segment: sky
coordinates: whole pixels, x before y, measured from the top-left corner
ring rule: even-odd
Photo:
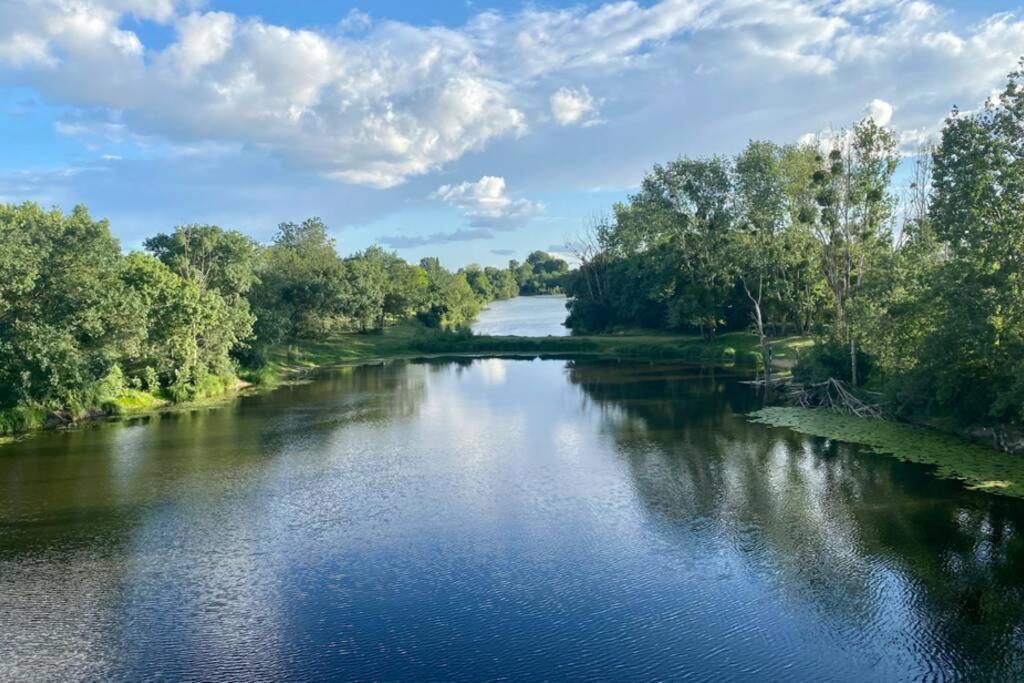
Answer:
[[[850,125],[868,115],[895,129],[908,156],[935,137],[951,107],[974,110],[999,89],[1024,52],[1024,13],[1018,3],[993,0],[662,0],[603,2],[340,0],[0,0],[0,202],[34,201],[67,210],[84,203],[96,217],[106,218],[126,248],[138,248],[145,237],[186,223],[215,223],[269,242],[280,222],[320,216],[346,254],[377,243],[410,260],[436,254],[447,266],[499,265],[539,248],[560,253],[587,225],[634,191],[651,165],[683,156],[737,153],[750,138],[788,143]]]

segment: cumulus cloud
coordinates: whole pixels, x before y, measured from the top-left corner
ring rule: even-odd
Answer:
[[[543,204],[525,199],[513,199],[506,194],[506,182],[503,177],[491,176],[483,176],[478,181],[444,185],[430,196],[439,199],[460,210],[462,214],[470,220],[470,224],[475,227],[502,230],[514,229],[522,226],[544,209]]]
[[[549,100],[552,117],[559,125],[566,126],[575,124],[592,125],[600,121],[596,118],[597,110],[597,104],[585,85],[578,89],[562,87],[550,96]]]
[[[893,106],[884,100],[878,99],[874,99],[865,106],[865,112],[866,116],[874,120],[874,122],[880,126],[888,126],[892,118],[893,112]]]
[[[942,119],[933,122],[933,124],[912,128],[895,130],[900,149],[903,154],[917,154],[937,137],[942,125]],[[852,131],[848,129],[823,129],[816,133],[808,133],[801,136],[798,141],[803,144],[816,145],[825,152],[839,144],[844,146],[852,143]],[[862,110],[862,119],[868,118],[873,120],[877,125],[891,128],[894,106],[885,101],[877,98],[867,103]]]
[[[481,12],[460,27],[418,26],[351,13],[332,30],[299,30],[228,12],[200,11],[202,3],[189,0],[7,0],[0,3],[0,80],[37,90],[50,104],[86,110],[107,110],[132,135],[190,147],[211,143],[258,149],[297,169],[351,184],[390,188],[513,138],[537,133],[549,126],[586,125],[645,115],[663,137],[688,99],[699,97],[711,128],[723,109],[744,109],[744,135],[772,133],[790,121],[808,131],[825,123],[853,120],[867,99],[879,98],[870,115],[885,118],[898,110],[900,123],[914,130],[931,125],[951,103],[973,106],[1000,82],[1024,49],[1024,21],[1012,13],[997,13],[972,26],[957,22],[936,3],[917,0],[660,0],[648,3],[625,0],[558,10],[534,6],[507,13]],[[165,24],[175,36],[168,46],[144,46],[127,17]],[[616,93],[613,102],[597,101],[582,81],[599,93]],[[701,129],[690,140],[710,142],[710,134]],[[633,127],[632,136],[652,133]],[[738,107],[738,98],[757,106]]]
[[[202,140],[236,141],[269,149],[287,161],[326,176],[358,184],[388,188],[447,163],[500,137],[525,131],[525,115],[515,106],[510,86],[473,62],[473,48],[462,35],[446,30],[389,23],[359,40],[332,37],[308,30],[295,30],[221,12],[174,14],[168,2],[96,0],[90,3],[67,3],[56,0],[13,0],[0,7],[0,73],[35,87],[54,100],[78,106],[105,107],[124,112],[123,121],[141,133],[186,143]],[[147,54],[136,34],[118,27],[127,12],[172,25],[178,38],[163,50]]]

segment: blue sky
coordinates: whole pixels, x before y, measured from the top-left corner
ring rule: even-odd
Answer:
[[[215,222],[267,241],[278,222],[318,215],[327,220],[345,253],[379,243],[410,259],[437,254],[447,265],[498,264],[537,248],[558,250],[593,218],[627,196],[651,165],[679,156],[735,152],[751,137],[791,142],[849,124],[868,115],[896,129],[908,154],[934,136],[951,105],[972,110],[997,89],[1024,50],[1024,17],[1017,3],[982,0],[649,0],[642,2],[486,2],[171,0],[0,0],[0,201],[32,201],[68,208],[81,202],[110,223],[127,248],[148,235],[187,222]]]

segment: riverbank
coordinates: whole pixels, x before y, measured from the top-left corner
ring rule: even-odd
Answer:
[[[264,368],[240,370],[238,379],[225,380],[201,399],[185,403],[175,403],[164,397],[132,388],[97,405],[72,414],[66,411],[48,411],[37,408],[19,408],[0,414],[0,444],[41,429],[67,428],[86,422],[137,417],[159,413],[204,409],[228,402],[244,391],[269,390],[314,369],[404,358],[457,356],[540,357],[560,358],[577,357],[687,362],[757,370],[762,362],[757,336],[745,333],[726,333],[709,341],[693,335],[642,333],[556,337],[487,336],[462,333],[441,333],[410,321],[375,333],[344,333],[320,340],[298,340],[270,348]],[[808,338],[790,337],[773,341],[773,364],[782,371],[791,366],[799,349],[812,343]]]
[[[763,366],[757,335],[746,333],[725,333],[709,341],[694,335],[643,333],[615,335],[592,335],[549,337],[495,336],[456,333],[438,333],[413,325],[400,325],[377,334],[345,334],[319,341],[299,341],[272,349],[269,355],[268,370],[278,376],[304,369],[392,358],[413,358],[424,355],[439,356],[451,355],[460,356],[484,355],[505,356],[539,355],[547,357],[578,356],[631,359],[668,360],[757,369]],[[773,365],[781,370],[791,367],[800,349],[814,343],[807,337],[787,337],[773,340]]]
[[[267,365],[257,370],[242,370],[239,379],[224,383],[221,390],[189,403],[177,403],[139,390],[129,390],[102,405],[73,416],[64,413],[24,410],[25,420],[15,434],[0,438],[0,444],[39,430],[73,427],[84,422],[138,417],[156,413],[193,411],[224,405],[246,391],[268,391],[283,384],[300,380],[304,374],[318,369],[399,359],[466,357],[602,358],[641,361],[670,361],[739,368],[754,372],[763,367],[758,338],[748,333],[725,333],[710,341],[691,335],[636,333],[558,337],[485,336],[466,333],[440,333],[409,322],[377,333],[345,333],[321,340],[299,340],[269,349]],[[819,410],[775,407],[759,411],[750,416],[754,421],[815,436],[849,442],[908,461],[935,466],[937,476],[962,480],[971,488],[1024,499],[1024,458],[983,446],[956,435],[901,423],[868,420]],[[773,364],[777,374],[788,373],[801,349],[814,343],[804,336],[772,340]]]
[[[0,445],[14,441],[36,432],[72,428],[88,423],[140,417],[166,412],[181,412],[205,409],[219,406],[231,401],[248,390],[253,390],[257,384],[240,377],[218,378],[207,394],[194,400],[185,402],[174,402],[167,397],[136,389],[128,389],[95,405],[74,412],[66,410],[48,410],[37,407],[20,407],[0,412]]]

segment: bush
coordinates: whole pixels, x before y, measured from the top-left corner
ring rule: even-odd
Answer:
[[[850,382],[852,378],[851,373],[849,348],[845,345],[831,340],[817,343],[799,354],[797,364],[793,371],[794,378],[801,383],[815,383],[824,381],[830,378]],[[860,383],[870,376],[875,366],[874,358],[858,350],[857,358]]]
[[[125,412],[121,404],[117,400],[110,399],[102,402],[100,408],[105,415],[113,417],[124,415]]]
[[[47,411],[40,408],[16,407],[0,411],[0,435],[10,435],[33,430],[41,427],[44,423]]]
[[[261,386],[273,386],[277,384],[279,380],[277,373],[270,367],[266,365],[256,368],[245,369],[239,373],[241,379],[254,385]]]

